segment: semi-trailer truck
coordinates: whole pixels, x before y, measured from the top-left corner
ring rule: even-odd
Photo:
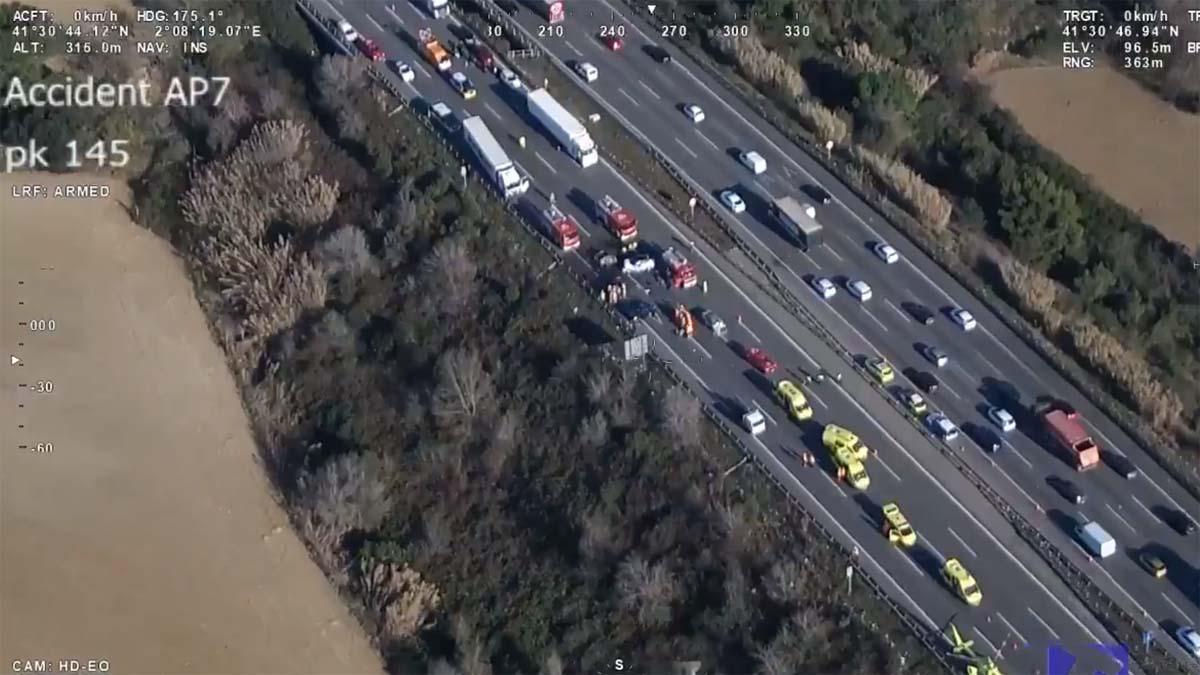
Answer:
[[[506,200],[525,193],[530,187],[530,180],[520,172],[480,117],[474,116],[464,120],[462,124],[465,141],[471,147],[490,180],[495,184]]]
[[[793,197],[789,196],[774,200],[771,205],[770,210],[771,215],[796,241],[801,248],[808,250],[823,243],[823,227],[815,218],[815,208],[807,204],[802,204]]]
[[[527,105],[531,115],[541,123],[567,154],[577,161],[582,167],[588,167],[597,163],[598,159],[597,147],[586,128],[543,88],[530,91],[527,97]]]

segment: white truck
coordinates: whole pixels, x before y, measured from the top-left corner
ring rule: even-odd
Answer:
[[[583,167],[588,167],[598,163],[598,154],[597,147],[586,128],[543,88],[530,91],[527,97],[527,105],[530,112],[549,132],[565,151]]]
[[[1097,522],[1093,521],[1080,525],[1076,525],[1075,534],[1078,539],[1091,554],[1103,559],[1116,553],[1117,545],[1113,537]]]
[[[769,209],[772,216],[796,241],[803,249],[807,250],[823,243],[823,227],[815,218],[816,212],[814,207],[809,204],[802,204],[793,197],[788,196],[773,201]]]
[[[445,18],[449,16],[450,12],[449,0],[423,0],[423,5],[427,12],[435,19]]]
[[[485,169],[488,176],[501,192],[506,200],[524,194],[530,187],[530,180],[520,172],[480,117],[474,116],[464,120],[462,124],[465,139]]]

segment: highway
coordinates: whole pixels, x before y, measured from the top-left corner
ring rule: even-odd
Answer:
[[[888,592],[930,627],[941,627],[950,619],[973,636],[981,652],[1000,655],[1011,672],[1032,672],[1044,662],[1047,644],[1081,645],[1106,641],[1107,634],[1069,591],[955,469],[860,378],[848,376],[842,384],[825,383],[808,389],[815,412],[814,420],[797,426],[770,397],[770,390],[738,354],[737,346],[759,346],[775,357],[784,371],[812,371],[821,366],[833,368],[837,358],[829,349],[734,272],[702,241],[690,250],[689,235],[604,162],[584,170],[553,146],[523,110],[523,96],[473,66],[461,67],[478,85],[479,96],[466,102],[410,50],[411,39],[421,27],[432,27],[444,41],[450,37],[445,21],[433,21],[406,2],[368,4],[318,0],[317,6],[345,17],[394,57],[408,62],[417,73],[414,83],[400,85],[410,98],[446,102],[457,112],[480,115],[521,167],[531,175],[534,186],[518,207],[539,212],[552,192],[559,206],[577,218],[583,227],[584,248],[566,257],[571,264],[591,277],[590,250],[614,245],[614,239],[595,221],[592,201],[608,194],[639,215],[643,240],[680,247],[694,262],[710,289],[673,290],[649,277],[630,285],[633,295],[661,305],[654,317],[641,322],[658,352],[674,364],[698,394],[737,424],[744,405],[760,407],[769,418],[768,430],[757,437],[742,434],[750,447],[795,496],[848,547]],[[857,431],[878,454],[867,462],[873,484],[863,494],[833,480],[820,439],[820,423],[838,423]],[[660,310],[677,302],[711,308],[729,324],[728,342],[700,327],[693,339],[676,336]],[[957,556],[979,581],[985,597],[981,608],[972,609],[952,595],[940,578],[940,560]],[[880,532],[880,505],[895,498],[918,531],[920,542],[910,553],[893,547]],[[821,467],[801,467],[793,453],[805,447],[823,461]],[[523,135],[528,141],[522,150],[515,140]],[[1110,667],[1096,656],[1095,668]]]
[[[1006,436],[1002,450],[992,457],[964,438],[972,466],[1081,565],[1092,566],[1111,595],[1152,620],[1169,634],[1176,626],[1200,624],[1200,546],[1196,534],[1181,536],[1164,523],[1161,512],[1170,508],[1200,515],[1200,505],[1148,455],[960,285],[836,179],[666,41],[652,35],[649,25],[632,17],[626,7],[607,0],[569,7],[561,38],[553,31],[538,31],[543,21],[523,7],[515,17],[546,50],[568,64],[586,60],[599,68],[599,79],[578,85],[597,94],[712,195],[733,187],[747,203],[747,211],[735,216],[714,201],[761,257],[775,263],[779,276],[841,343],[857,355],[882,355],[901,372],[909,368],[936,372],[942,388],[929,398],[956,423],[991,426],[983,410],[1015,394],[1024,405],[1049,394],[1075,405],[1101,448],[1125,453],[1141,473],[1130,481],[1104,465],[1078,476],[1062,457],[1039,443],[1031,433],[1040,421],[1012,406],[1020,427]],[[783,236],[764,213],[769,200],[790,195],[809,202],[800,187],[817,183],[833,195],[833,204],[818,207],[818,218],[826,228],[827,245],[805,253]],[[1119,543],[1119,554],[1096,565],[1074,542],[1069,530],[1080,520],[1097,520]],[[1084,491],[1088,501],[1077,508],[1045,482],[1050,475],[1071,479]],[[1155,579],[1137,564],[1136,555],[1143,550],[1157,554],[1169,567],[1166,579]],[[966,307],[977,319],[980,327],[967,334],[944,314],[949,307]],[[740,150],[755,150],[767,160],[768,172],[755,176],[735,159]],[[827,276],[840,286],[837,296],[825,302],[807,284],[813,275]],[[950,356],[950,365],[937,370],[917,350],[922,343],[938,346]],[[872,287],[874,298],[862,304],[845,292],[846,279],[863,279]],[[900,262],[888,266],[870,250],[877,241],[889,242],[900,254]],[[598,39],[601,26],[623,34],[623,49],[613,52]],[[919,303],[937,314],[932,327],[914,320],[906,303]],[[652,43],[667,48],[673,62],[659,65],[642,49]],[[700,105],[707,119],[694,124],[680,110],[686,104]]]

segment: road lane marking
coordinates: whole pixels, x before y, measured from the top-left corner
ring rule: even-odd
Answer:
[[[895,479],[897,483],[901,483],[902,481],[900,477],[896,473],[884,460],[882,457],[875,457],[878,461],[891,476]]]
[[[889,332],[885,325],[871,312],[864,309],[864,313],[869,317],[885,332]]]
[[[499,120],[503,119],[501,116],[488,102],[484,101],[483,106],[494,116]]]
[[[676,137],[675,140],[684,150],[694,158],[698,159],[698,155],[687,146],[683,141]]]
[[[1141,507],[1148,514],[1153,518],[1157,519],[1157,516],[1142,502],[1134,495],[1130,495],[1131,499]]]
[[[739,322],[739,325],[757,342],[761,344],[763,342],[758,335],[753,331],[743,322]]]
[[[1023,644],[1028,645],[1029,641],[1002,615],[998,610],[995,615],[1006,625],[1011,632],[1013,634],[1020,639]]]
[[[535,155],[552,173],[557,174],[557,170],[543,157],[541,156],[539,152],[535,150],[534,153]]]
[[[829,408],[827,404],[816,394],[812,392],[808,392],[808,396],[823,407],[828,410]]]
[[[1024,360],[1020,359],[1002,342],[988,329],[981,324],[979,327],[1014,361],[1035,379],[1039,383],[1045,386],[1040,377]]]
[[[751,400],[759,411],[762,412],[773,425],[778,426],[778,423],[772,415],[755,399],[751,397]]]
[[[432,78],[432,75],[422,66],[418,65],[415,70],[423,75],[428,78]]]
[[[1120,520],[1123,524],[1132,531],[1136,533],[1137,531],[1124,517],[1109,504],[1106,503],[1106,506],[1114,516]]]
[[[932,551],[939,560],[939,566],[944,563],[948,559],[937,548],[927,536],[924,539],[925,546]]]
[[[680,364],[709,392],[714,391],[707,384],[691,367],[679,354],[674,351],[650,324],[643,319],[639,319],[654,336],[663,347],[669,351],[674,358],[674,361]]]
[[[1167,596],[1165,592],[1160,593],[1164,599],[1177,611],[1178,611],[1183,618],[1185,624],[1190,624],[1192,620],[1187,612],[1186,612]]]
[[[998,654],[999,652],[995,645],[976,625],[974,628],[975,633],[981,638],[988,644],[992,651],[993,655]]]
[[[405,25],[405,21],[389,6],[385,6],[386,11],[394,17],[401,25]]]
[[[643,81],[639,79],[638,81],[641,86],[656,99],[661,100],[661,96],[650,87]]]
[[[1119,584],[1109,571],[1102,565],[1098,564],[1093,567],[1103,573],[1113,586],[1120,590],[1125,597],[1146,617],[1152,616],[1125,588],[1123,585]],[[1085,555],[1091,560],[1095,560],[1088,551],[1084,551]]]
[[[911,323],[912,319],[905,313],[900,310],[890,299],[885,299],[885,301],[900,317],[906,321]]]
[[[1027,607],[1027,611],[1040,623],[1045,627],[1050,634],[1057,640],[1061,640],[1060,636],[1054,631],[1052,627],[1048,624],[1035,612],[1031,608]]]
[[[938,480],[872,415],[853,397],[838,387],[846,400],[885,437],[893,443],[927,479],[933,485],[941,492],[1014,564],[1079,627],[1095,642],[1101,642],[1100,638],[1072,612],[1006,547]],[[740,296],[799,353],[815,368],[820,366],[780,325],[753,300],[698,248],[695,252]],[[669,219],[606,160],[602,160],[605,167],[675,234],[685,240],[689,239]],[[835,518],[834,523],[849,539],[854,540]],[[892,583],[896,583],[885,570],[879,569]],[[832,519],[827,510],[817,501],[818,506]],[[898,591],[911,601],[911,597],[902,590]],[[794,474],[788,473],[798,485],[799,483]],[[778,463],[778,458],[768,451],[769,455]],[[919,612],[928,620],[926,613],[918,608]]]
[[[978,355],[980,359],[984,361],[991,369],[994,374],[1002,374],[1003,372],[997,367],[984,355],[982,351],[978,351]]]
[[[1003,444],[1009,449],[1010,453],[1022,461],[1030,469],[1034,468],[1033,464],[1006,439],[1004,439]]]
[[[637,24],[628,20],[607,2],[603,0],[601,1],[610,11],[614,17],[620,17],[621,21],[635,30],[641,35],[643,39],[649,42],[653,42],[654,40],[639,28]]]
[[[696,128],[695,132],[698,136],[712,147],[715,151],[720,152],[720,148],[702,132],[697,129]]]
[[[687,338],[692,342],[694,346],[702,352],[705,356],[711,360],[713,358],[711,353],[710,353],[693,337]]]
[[[384,27],[377,22],[370,14],[365,14],[365,15],[369,22],[375,26],[375,27],[381,31],[385,31]]]
[[[912,566],[915,571],[921,576],[928,576],[927,572],[917,565],[915,561],[912,560],[911,556],[905,554],[897,549],[897,554],[901,556],[908,564]]]
[[[842,489],[838,482],[822,469],[818,468],[818,470],[830,483],[834,488],[841,496],[846,497],[846,493]],[[856,547],[858,542],[855,539]]]
[[[1162,487],[1158,485],[1156,481],[1150,481],[1146,481],[1162,494],[1177,510],[1187,512],[1187,511],[1180,506]]]
[[[1000,466],[993,464],[994,467],[1019,491],[1041,512],[1040,504],[1035,500],[1015,481]]]
[[[827,246],[823,249],[839,261],[844,263],[844,260],[841,255],[840,255],[832,248]]]
[[[575,47],[569,40],[564,40],[563,42],[565,46],[573,52],[577,56],[583,57],[582,52]]]
[[[943,382],[942,387],[946,390],[950,392],[956,399],[962,400],[962,398],[947,382]]]
[[[959,544],[963,547],[974,557],[978,557],[975,551],[950,527],[947,527],[947,529],[953,538],[957,540]]]
[[[636,106],[640,107],[640,103],[626,92],[623,88],[618,87],[618,91]]]

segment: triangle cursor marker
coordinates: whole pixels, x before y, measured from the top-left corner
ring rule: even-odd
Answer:
[[[652,4],[648,4],[647,7],[648,11],[652,14],[655,12],[656,6],[657,5]]]
[[[21,359],[17,357],[14,355],[10,355],[10,365],[14,366],[20,363],[21,363]]]

